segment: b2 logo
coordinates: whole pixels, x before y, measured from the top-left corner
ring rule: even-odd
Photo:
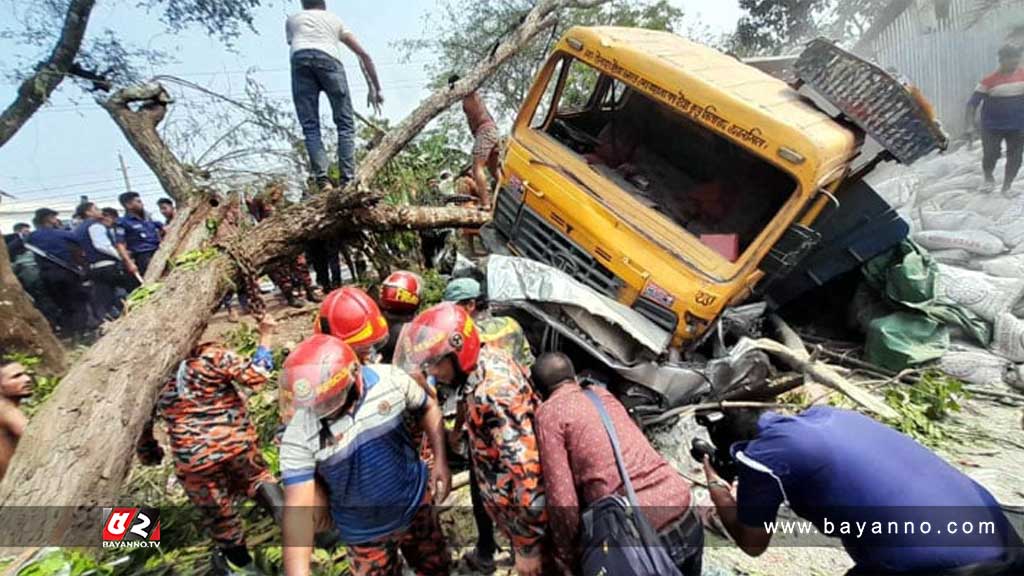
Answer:
[[[104,547],[116,548],[139,547],[158,547],[160,540],[160,525],[159,510],[153,508],[119,507],[117,508],[103,508],[103,531],[102,538]]]

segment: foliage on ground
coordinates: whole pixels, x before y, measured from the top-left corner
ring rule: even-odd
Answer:
[[[898,413],[898,418],[881,420],[886,424],[931,448],[937,448],[948,442],[956,439],[951,415],[961,411],[963,401],[967,398],[963,382],[938,371],[931,370],[922,373],[914,384],[895,382],[886,383],[882,391],[885,403]],[[829,399],[829,405],[851,409],[859,408],[851,401],[840,394],[832,394]]]
[[[899,418],[887,423],[925,445],[935,447],[952,438],[946,424],[951,414],[960,411],[966,394],[961,381],[936,371],[927,371],[914,385],[898,384],[887,387],[885,391],[885,402],[899,413]]]

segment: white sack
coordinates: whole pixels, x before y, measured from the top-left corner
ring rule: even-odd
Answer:
[[[969,383],[984,386],[1001,387],[1014,365],[1006,359],[985,350],[971,346],[955,345],[938,361],[938,368],[944,373]]]
[[[1021,320],[1008,313],[1000,315],[995,322],[993,339],[991,347],[992,351],[1001,356],[1014,362],[1024,362],[1024,320]]]
[[[944,298],[961,305],[989,322],[995,322],[1000,315],[1010,313],[1020,300],[1024,289],[1024,279],[999,278],[938,263],[939,273],[935,287],[937,297]]]
[[[914,236],[914,240],[929,250],[963,249],[975,254],[992,256],[1005,252],[1005,246],[999,238],[990,233],[980,230],[973,230],[951,231],[937,230],[917,232]]]

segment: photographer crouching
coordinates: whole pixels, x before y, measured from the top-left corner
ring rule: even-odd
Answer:
[[[856,565],[846,576],[882,575],[985,576],[1024,574],[1024,550],[1020,539],[991,493],[913,439],[856,412],[821,406],[793,416],[765,410],[732,410],[699,415],[697,420],[708,428],[714,447],[695,439],[693,455],[703,460],[710,494],[721,520],[736,544],[751,557],[766,551],[777,527],[776,516],[782,503],[824,535],[838,537]]]

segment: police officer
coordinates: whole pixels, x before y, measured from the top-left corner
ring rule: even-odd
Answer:
[[[119,233],[123,234],[128,249],[141,275],[145,275],[150,261],[159,247],[163,232],[163,224],[151,220],[145,212],[142,200],[138,193],[132,192],[125,192],[119,196],[119,201],[125,211],[125,215],[119,220]]]
[[[117,295],[118,287],[128,291],[132,286],[113,240],[113,231],[104,224],[102,214],[93,202],[85,202],[76,209],[76,218],[80,220],[80,224],[74,230],[78,243],[82,247],[88,268],[88,275],[93,284],[91,301],[94,315],[101,321],[109,315],[119,314],[120,303]]]
[[[50,297],[60,310],[60,314],[57,324],[65,335],[75,335],[88,328],[88,293],[82,285],[82,277],[73,262],[73,251],[81,248],[77,237],[74,233],[62,228],[57,212],[48,208],[41,208],[36,211],[33,221],[36,229],[29,236],[26,244],[36,254],[40,275],[46,290]]]

